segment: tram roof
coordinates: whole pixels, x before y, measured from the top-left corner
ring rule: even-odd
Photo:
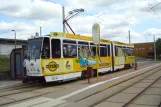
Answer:
[[[124,42],[113,41],[114,44],[125,46],[130,46],[131,47],[132,46],[133,48],[134,44],[122,43]]]
[[[63,38],[74,39],[79,40],[92,41],[93,41],[92,37],[88,36],[76,35],[67,33],[57,32],[51,32],[50,35],[50,37],[54,37]],[[100,42],[105,43],[106,43],[110,44],[110,40],[100,39]]]

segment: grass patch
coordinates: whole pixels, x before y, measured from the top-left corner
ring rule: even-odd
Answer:
[[[0,55],[0,72],[6,71],[10,71],[10,56]]]

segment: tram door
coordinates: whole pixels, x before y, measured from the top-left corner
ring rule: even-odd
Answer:
[[[15,60],[16,58],[15,63],[15,73],[17,78],[21,78],[21,55],[18,53],[15,54]]]

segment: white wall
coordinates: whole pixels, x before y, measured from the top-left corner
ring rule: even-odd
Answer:
[[[11,52],[15,47],[14,43],[13,45],[9,44],[0,44],[0,55],[10,55]],[[16,48],[22,48],[22,45],[16,45]]]

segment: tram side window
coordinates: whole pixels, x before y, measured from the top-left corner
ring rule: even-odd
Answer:
[[[115,56],[118,56],[118,50],[116,45],[115,48]]]
[[[64,58],[73,58],[77,57],[77,48],[76,41],[67,40],[63,40],[63,54]]]
[[[52,39],[51,42],[52,46],[51,44],[52,50],[52,58],[60,58],[61,56],[61,46],[60,42],[61,44],[60,39]]]
[[[110,45],[107,45],[108,51],[108,56],[110,56]]]
[[[96,56],[96,49],[95,45],[92,43],[90,43],[90,51],[92,52],[94,57]],[[97,48],[98,48],[97,51],[98,50],[97,54],[98,52],[98,56],[100,56],[100,52],[98,51],[100,51],[99,47],[101,46],[99,44]]]
[[[44,38],[43,45],[41,58],[50,58],[50,43],[49,38],[45,37]]]
[[[117,48],[118,52],[117,50],[118,56],[124,56],[123,53],[123,48],[119,46]]]
[[[132,52],[130,48],[127,48],[127,56],[131,56]]]
[[[92,53],[91,52],[93,51],[89,50],[89,46],[88,42],[86,42],[78,41],[78,57],[86,58],[87,57],[92,57]]]
[[[126,47],[123,47],[123,56],[127,56],[126,51]]]
[[[130,49],[132,50],[132,52],[131,56],[134,56],[134,48]]]
[[[104,45],[100,44],[100,57],[107,57],[107,49],[106,45]]]

